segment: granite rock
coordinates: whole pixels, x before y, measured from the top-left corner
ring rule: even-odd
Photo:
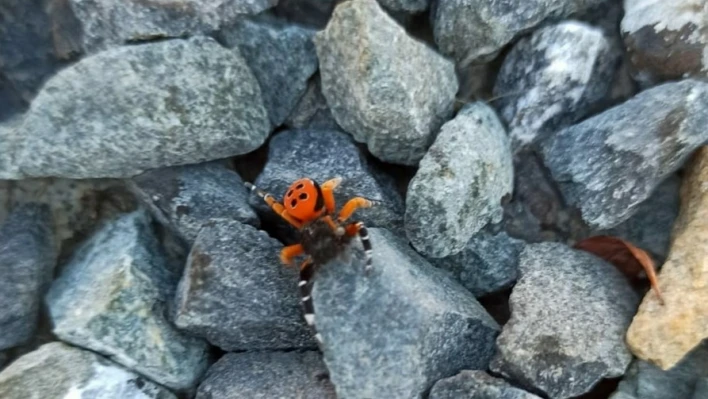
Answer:
[[[588,253],[574,250],[558,242],[528,245],[522,253],[520,263],[520,279],[514,287],[510,299],[511,317],[497,340],[498,351],[491,365],[491,370],[531,390],[542,392],[550,398],[571,398],[590,391],[601,379],[623,376],[633,357],[623,340],[638,302],[638,297],[622,274],[615,267]]]
[[[456,399],[460,398],[477,399],[540,399],[540,397],[518,388],[515,388],[503,379],[495,378],[483,371],[479,370],[464,370],[452,377],[442,379],[435,383],[428,397],[430,399]]]
[[[341,130],[333,116],[322,93],[319,75],[317,75],[310,80],[307,90],[286,120],[284,124],[291,129],[311,129],[334,130]]]
[[[458,85],[453,64],[423,43],[408,36],[404,29],[385,13],[375,0],[358,0],[344,2],[337,6],[327,27],[316,35],[314,39],[319,59],[323,93],[338,124],[359,142],[366,143],[371,154],[386,162],[407,165],[416,165],[432,142],[440,126],[451,116]]]
[[[306,26],[321,29],[325,27],[337,3],[343,0],[279,0],[277,5],[274,10],[275,15],[296,23]]]
[[[513,164],[506,132],[493,110],[483,103],[474,103],[464,107],[453,120],[445,124],[432,145],[421,161],[418,170],[409,184],[406,199],[405,226],[407,236],[416,249],[427,256],[439,258],[459,253],[475,233],[490,222],[496,223],[501,221],[502,215],[501,198],[512,191],[513,179]]]
[[[144,211],[135,211],[107,224],[78,250],[52,285],[47,297],[47,301],[55,335],[64,341],[108,356],[114,361],[163,385],[176,390],[186,390],[194,387],[207,367],[207,344],[201,340],[178,331],[167,318],[168,302],[172,298],[178,278],[167,268],[165,258],[151,229],[149,218]]]

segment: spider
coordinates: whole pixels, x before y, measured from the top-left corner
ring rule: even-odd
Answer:
[[[314,329],[314,309],[311,296],[312,286],[311,280],[318,266],[326,264],[340,255],[355,236],[359,236],[364,249],[365,259],[365,273],[369,272],[371,268],[372,248],[367,229],[361,221],[345,223],[357,209],[373,207],[381,202],[359,197],[355,197],[346,202],[334,220],[335,207],[334,190],[343,180],[338,177],[327,181],[320,185],[309,177],[294,181],[287,190],[282,205],[270,194],[261,190],[251,183],[245,183],[247,188],[261,197],[271,209],[299,231],[301,240],[299,244],[287,246],[281,250],[280,259],[285,265],[292,265],[293,258],[306,253],[307,257],[300,267],[299,287],[305,320],[310,327]],[[322,343],[320,333],[314,333],[318,343]]]

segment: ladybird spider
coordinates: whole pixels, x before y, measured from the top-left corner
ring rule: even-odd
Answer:
[[[364,248],[366,273],[371,269],[371,260],[372,248],[366,227],[360,221],[344,224],[358,208],[370,208],[380,202],[360,197],[355,197],[346,202],[335,220],[332,216],[335,211],[334,189],[340,184],[342,179],[337,177],[320,185],[312,179],[304,178],[293,182],[287,190],[282,205],[272,195],[261,190],[251,183],[245,183],[246,187],[263,199],[271,209],[299,231],[301,239],[300,243],[283,248],[280,255],[281,262],[291,266],[293,258],[306,253],[307,257],[300,267],[300,279],[299,284],[301,299],[307,323],[314,328],[314,310],[311,297],[311,280],[317,266],[325,264],[341,254],[354,237],[358,235]],[[320,334],[315,334],[316,339],[321,343]]]

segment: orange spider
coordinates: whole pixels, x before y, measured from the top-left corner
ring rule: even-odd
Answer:
[[[332,216],[335,211],[334,189],[339,185],[342,179],[338,177],[327,181],[321,185],[309,178],[302,178],[291,184],[286,192],[282,205],[271,195],[259,189],[251,183],[245,183],[246,187],[263,199],[275,213],[279,215],[299,231],[301,239],[300,243],[283,248],[280,255],[281,261],[290,266],[294,257],[304,254],[308,255],[300,267],[300,279],[299,284],[302,303],[307,323],[314,328],[314,310],[311,297],[311,279],[318,266],[323,265],[340,255],[355,236],[359,235],[365,254],[365,272],[371,270],[371,260],[372,248],[366,227],[361,221],[344,224],[358,208],[370,208],[380,202],[360,197],[352,198],[343,206],[335,220]],[[321,338],[318,333],[314,335],[321,344]]]

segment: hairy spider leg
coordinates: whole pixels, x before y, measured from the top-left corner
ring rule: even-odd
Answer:
[[[265,201],[268,206],[277,214],[281,216],[286,221],[298,229],[302,227],[302,222],[290,215],[284,207],[270,194],[261,190],[257,187],[249,182],[245,182],[245,186],[252,192],[256,194]]]
[[[322,343],[321,335],[317,331],[315,325],[314,307],[311,294],[312,292],[312,279],[316,270],[315,264],[311,258],[307,258],[302,264],[300,268],[300,280],[298,284],[300,291],[301,302],[303,309],[305,319],[308,325],[312,328],[315,333],[315,338],[320,346]]]
[[[287,265],[291,265],[292,259],[304,253],[304,247],[300,244],[296,244],[287,246],[282,249],[280,254],[280,258],[283,263]]]
[[[368,231],[363,222],[352,222],[346,227],[345,231],[348,236],[353,236],[358,235],[361,241],[364,250],[365,256],[365,272],[369,272],[372,268],[372,258],[373,250],[371,242],[369,238]]]
[[[342,223],[351,217],[354,212],[358,209],[363,208],[369,208],[375,205],[380,204],[380,201],[376,201],[367,199],[362,197],[356,197],[349,200],[342,208],[339,214],[338,218],[338,222]]]

